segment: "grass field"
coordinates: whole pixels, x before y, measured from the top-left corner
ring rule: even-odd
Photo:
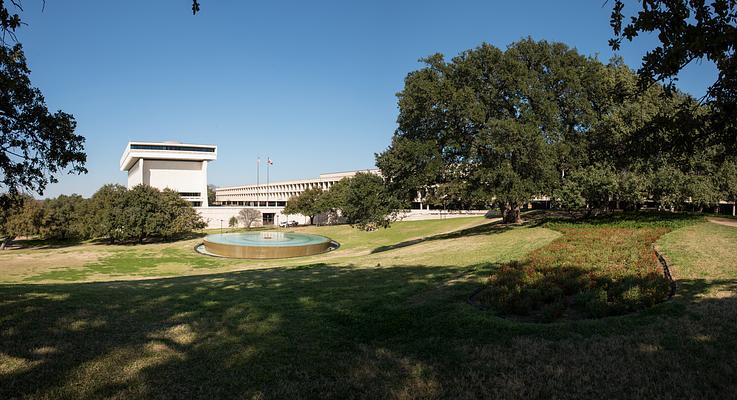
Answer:
[[[413,263],[434,260],[436,256],[455,258],[460,254],[467,253],[462,262],[456,261],[454,265],[468,265],[484,261],[502,261],[487,257],[488,242],[482,238],[488,234],[505,232],[499,229],[475,228],[490,222],[481,218],[453,218],[455,219],[409,222],[402,222],[389,229],[370,232],[360,231],[345,225],[322,227],[301,227],[297,231],[318,233],[339,240],[341,245],[339,249],[326,255],[286,260],[246,261],[203,256],[192,251],[195,245],[203,242],[201,238],[168,243],[123,246],[92,243],[32,247],[0,253],[0,282],[22,282],[43,283],[122,280],[225,272],[237,270],[300,265],[316,262],[371,266],[384,262],[401,259],[403,263]],[[545,237],[556,234],[542,229],[525,230],[524,244],[520,247],[515,235],[501,235],[494,254],[511,259],[523,254],[526,250],[545,243]],[[445,233],[459,231],[468,233],[463,240],[467,248],[452,247],[435,255],[431,254],[433,245],[437,246],[439,237],[447,239],[447,243],[454,243],[451,237],[437,236]],[[406,246],[403,250],[389,253],[385,251],[396,246]],[[420,246],[407,246],[417,240],[425,240]]]
[[[660,238],[659,245],[670,258],[680,287],[674,299],[638,313],[600,319],[538,324],[507,320],[471,306],[465,300],[502,263],[518,259],[558,238],[561,233],[541,226],[501,228],[478,218],[399,223],[389,230],[364,233],[343,226],[308,229],[341,241],[341,248],[330,254],[303,259],[254,263],[203,257],[191,253],[195,241],[122,247],[88,244],[67,247],[14,250],[0,256],[0,280],[13,283],[0,286],[0,397],[93,399],[102,398],[516,398],[726,398],[737,391],[737,303],[737,229],[705,222],[686,224]],[[157,279],[168,274],[187,276]]]

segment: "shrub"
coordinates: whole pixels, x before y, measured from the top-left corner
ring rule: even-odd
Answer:
[[[129,190],[120,185],[105,185],[94,194],[90,200],[89,209],[90,218],[87,222],[94,229],[94,237],[107,237],[111,242],[120,241],[136,241],[141,242],[146,239],[155,237],[168,239],[183,235],[197,229],[203,229],[205,225],[201,218],[188,202],[184,200],[174,191],[167,189],[162,191],[146,185],[139,185]]]
[[[42,215],[39,227],[39,232],[44,239],[55,239],[59,240],[76,239],[84,239],[90,237],[91,230],[86,217],[88,210],[88,201],[79,195],[74,194],[69,196],[61,195],[56,198],[44,200],[42,208]]]
[[[38,202],[29,195],[6,194],[0,194],[0,202],[8,206],[0,208],[0,236],[3,240],[0,244],[0,250],[4,250],[17,236],[25,236],[34,235],[38,233],[39,222],[42,216],[42,210]]]

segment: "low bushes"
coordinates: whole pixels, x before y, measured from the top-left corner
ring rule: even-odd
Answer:
[[[29,196],[20,196],[12,202],[14,206],[6,209],[0,215],[0,237],[4,239],[0,248],[4,248],[8,244],[17,236],[38,236],[43,239],[67,241],[65,240],[108,239],[111,243],[140,242],[153,238],[160,239],[172,239],[186,235],[195,230],[205,228],[205,223],[193,207],[176,192],[168,189],[161,190],[145,185],[138,185],[129,190],[122,186],[113,184],[101,187],[89,200],[77,195],[62,195],[56,198],[43,200],[36,200]],[[6,198],[13,200],[6,195],[0,195],[0,200]]]
[[[539,321],[550,321],[562,318],[595,318],[626,313],[642,309],[665,300],[669,292],[669,284],[652,248],[653,243],[671,228],[665,226],[633,227],[585,225],[581,227],[559,226],[555,228],[564,234],[548,245],[533,252],[525,262],[517,262],[504,265],[490,277],[488,288],[480,293],[478,300],[503,314],[524,316]]]

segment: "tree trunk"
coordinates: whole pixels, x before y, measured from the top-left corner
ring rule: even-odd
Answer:
[[[503,223],[521,223],[520,208],[519,204],[515,203],[506,203],[500,206],[503,216]]]
[[[732,212],[732,216],[736,216],[737,206],[737,201],[736,201],[734,202],[733,203]]]
[[[9,244],[13,241],[15,237],[13,236],[7,236],[0,245],[0,250],[5,250]]]

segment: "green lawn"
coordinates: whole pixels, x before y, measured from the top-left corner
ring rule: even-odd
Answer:
[[[708,280],[719,279],[733,279],[737,270],[737,227],[731,227],[707,222],[675,231],[664,236],[660,242],[661,246],[673,263],[679,266],[674,273],[676,279],[691,280],[704,279]]]
[[[121,280],[216,273],[238,270],[300,265],[318,262],[345,263],[353,265],[375,265],[385,260],[390,261],[398,254],[380,254],[383,247],[434,236],[450,232],[486,225],[489,221],[478,217],[441,220],[400,222],[388,229],[369,232],[358,231],[346,225],[323,227],[303,227],[295,230],[318,233],[332,238],[340,242],[340,249],[325,255],[287,260],[235,260],[203,256],[194,252],[193,247],[202,242],[201,238],[170,243],[125,246],[90,243],[66,246],[59,244],[50,247],[38,246],[0,253],[0,282],[25,282],[42,283]],[[551,232],[538,229],[528,232],[531,236],[528,245],[517,248],[515,240],[507,240],[507,257],[521,256],[530,247],[529,243],[538,245],[538,239],[550,236]],[[411,263],[426,258],[431,246],[425,245],[402,253],[402,261]],[[464,261],[464,266],[476,262],[484,255],[477,255]],[[472,251],[487,244],[477,239]],[[374,251],[378,252],[368,257]]]
[[[1,269],[13,269],[1,279],[20,283],[0,285],[0,397],[93,399],[102,398],[550,398],[729,398],[737,389],[737,269],[732,252],[713,248],[736,245],[735,229],[702,223],[675,230],[659,240],[673,262],[676,277],[682,277],[676,298],[640,313],[602,319],[540,324],[516,322],[470,306],[465,300],[501,263],[519,258],[559,237],[559,233],[543,227],[502,228],[484,225],[484,219],[399,223],[389,230],[363,233],[344,227],[308,228],[341,241],[341,250],[326,255],[284,262],[256,263],[200,257],[191,253],[193,241],[117,248],[97,245],[25,250],[0,256]],[[23,281],[139,279],[162,274],[161,262],[173,273],[196,274],[174,278],[102,282],[28,284]],[[89,253],[86,261],[69,268],[63,262],[77,251]],[[689,245],[701,248],[703,257],[678,257],[677,250],[690,255]],[[700,263],[720,266],[699,278]],[[54,270],[63,276],[37,278]],[[49,258],[58,261],[34,267]]]

